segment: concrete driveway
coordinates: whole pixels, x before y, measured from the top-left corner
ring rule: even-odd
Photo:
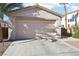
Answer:
[[[78,56],[79,54],[79,49],[76,48],[70,45],[69,45],[61,40],[55,41],[57,42],[52,42],[49,40],[44,40],[46,39],[40,40],[36,40],[30,39],[32,40],[27,40],[17,41],[13,42],[9,47],[4,53],[3,56]]]

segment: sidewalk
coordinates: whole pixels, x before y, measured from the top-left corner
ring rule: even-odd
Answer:
[[[77,48],[79,48],[79,39],[75,39],[77,38],[70,37],[70,38],[63,39],[65,42]]]

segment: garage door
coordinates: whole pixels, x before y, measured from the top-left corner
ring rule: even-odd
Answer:
[[[16,39],[21,39],[30,38],[34,38],[37,31],[42,31],[47,29],[49,25],[53,23],[54,22],[43,20],[22,20],[24,21],[17,20],[16,25]]]

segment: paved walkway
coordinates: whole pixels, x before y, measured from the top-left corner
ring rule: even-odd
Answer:
[[[74,47],[67,44],[61,40],[55,41],[57,42],[52,42],[49,40],[24,40],[20,41],[17,41],[12,43],[9,47],[4,53],[3,56],[79,56],[79,50],[75,48]]]

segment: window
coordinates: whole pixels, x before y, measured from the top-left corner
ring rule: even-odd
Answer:
[[[68,19],[68,22],[72,22],[77,20],[78,14],[77,12],[76,14],[71,17],[71,19]]]

